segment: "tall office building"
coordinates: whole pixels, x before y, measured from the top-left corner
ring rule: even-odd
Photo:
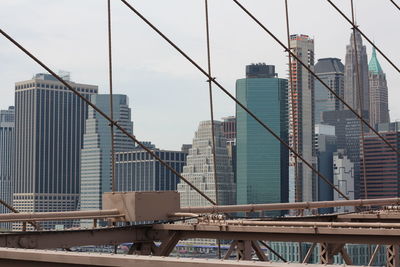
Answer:
[[[15,115],[15,111],[13,105],[6,110],[0,110],[0,199],[11,205],[12,205],[12,182],[14,162],[15,158],[14,148],[15,142],[14,143]],[[0,223],[0,230],[5,228],[9,229],[11,225],[10,223]],[[0,204],[0,213],[8,213],[9,211],[7,208]]]
[[[334,185],[344,194],[350,199],[355,199],[354,163],[352,162],[346,154],[345,150],[339,148],[338,151],[334,153],[333,158]],[[334,210],[335,213],[344,212],[353,212],[355,207],[335,207]],[[345,200],[342,196],[337,193],[339,192],[333,191],[334,200]]]
[[[181,175],[212,199],[222,205],[235,204],[235,187],[232,169],[230,163],[226,146],[226,139],[223,134],[222,123],[219,121],[214,121],[215,139],[216,163],[216,168],[218,195],[218,202],[216,198],[214,164],[212,149],[212,134],[211,129],[212,125],[211,121],[201,121],[194,137],[192,147],[189,151],[186,166],[184,166]],[[189,206],[201,206],[210,205],[210,203],[185,183],[181,181],[178,185],[178,191],[180,195],[182,207]]]
[[[289,98],[289,107],[290,129],[289,134],[290,145],[308,162],[315,166],[316,163],[314,143],[314,77],[297,61],[293,59],[290,68],[292,76],[291,80]],[[291,173],[294,174],[290,178],[295,187],[295,195],[290,197],[290,201],[309,201],[316,200],[316,180],[317,178],[309,167],[299,160],[291,153],[290,156]],[[290,35],[290,45],[293,53],[314,72],[314,40],[306,35]]]
[[[116,191],[154,191],[177,190],[177,185],[179,182],[179,178],[143,149],[137,147],[136,149],[129,151],[116,153]],[[183,167],[186,163],[186,153],[182,151],[161,150],[154,147],[150,149],[159,157],[173,168],[179,173],[182,171]]]
[[[396,152],[394,151],[378,137],[374,134],[369,134],[364,136],[364,145],[365,151],[362,151],[365,157],[365,178],[362,172],[360,181],[361,185],[360,194],[362,198],[381,198],[400,197],[400,161]],[[400,132],[398,129],[394,131],[385,131],[381,129],[379,132],[390,144],[398,150],[400,150]],[[387,123],[385,128],[398,128],[399,123]],[[361,167],[363,167],[363,162],[361,162]],[[383,128],[382,123],[380,128]]]
[[[92,107],[89,107],[88,118],[86,121],[85,131],[83,139],[83,147],[81,155],[80,208],[82,210],[97,210],[102,209],[102,193],[111,191],[111,160],[111,135],[109,122],[95,111]],[[117,123],[132,134],[133,132],[133,124],[131,118],[131,112],[127,95],[113,95],[113,119],[119,122]],[[134,142],[120,131],[116,129],[114,131],[114,147],[116,152],[133,150],[135,146]],[[110,114],[110,95],[98,95],[91,95],[91,102],[107,114]],[[81,225],[86,224],[86,220],[82,220]],[[91,221],[88,225],[92,225]]]
[[[360,149],[361,131],[361,127],[359,119],[349,110],[342,110],[340,111],[331,111],[323,112],[323,123],[335,126],[335,130],[337,138],[337,148],[345,150],[345,153],[350,161],[354,164],[354,174],[355,194],[355,198],[359,198],[359,190],[360,168]],[[363,116],[364,118],[368,119],[367,111],[364,111]]]
[[[30,80],[17,82],[15,86],[15,166],[13,204],[16,209],[22,212],[59,212],[76,210],[78,206],[80,183],[80,154],[83,143],[83,137],[88,111],[88,105],[52,76],[48,74],[37,74]],[[69,81],[67,82],[87,99],[98,91],[97,85],[80,84]],[[41,223],[43,228],[52,228],[61,222]],[[72,222],[65,222],[65,227],[72,227]],[[15,224],[15,229],[20,229],[21,224]]]
[[[342,98],[344,98],[344,66],[339,58],[323,58],[319,59],[315,66],[315,72],[318,76],[321,79],[337,94]],[[337,98],[320,82],[316,79],[315,84],[314,107],[315,105],[314,114],[315,124],[322,123],[322,113],[326,111],[343,110],[343,103]]]
[[[277,203],[288,202],[289,156],[288,149],[269,133],[243,109],[239,106],[236,107],[237,129],[237,198],[238,204],[268,203]],[[246,70],[246,78],[237,80],[236,85],[236,98],[248,108],[286,142],[288,142],[288,98],[287,94],[288,90],[288,85],[286,79],[277,78],[274,66],[260,64],[247,66]],[[253,70],[257,72],[257,76],[253,74]]]
[[[333,155],[337,149],[335,130],[335,126],[320,124],[315,124],[315,140],[317,159],[317,163],[318,171],[324,175],[332,184],[333,182]],[[331,186],[321,179],[318,179],[318,201],[333,201],[333,190]],[[333,211],[333,209],[320,209],[320,213],[329,213]]]
[[[362,104],[362,110],[366,110],[369,116],[370,102],[368,68],[367,55],[366,48],[362,42],[362,38],[359,32],[356,30],[355,40],[356,46],[354,43],[354,35],[352,32],[350,40],[350,44],[346,46],[345,70],[344,79],[344,93],[345,101],[354,109],[358,111],[361,110],[360,103]],[[358,62],[359,79],[360,81],[358,83],[357,66]],[[360,102],[359,89],[361,93],[361,100]],[[357,51],[357,59],[356,56],[356,49]],[[357,84],[360,83],[360,86]]]
[[[388,123],[390,120],[389,116],[388,97],[388,89],[387,85],[386,76],[381,67],[377,58],[375,48],[373,48],[372,56],[369,65],[369,77],[370,99],[370,122],[371,126],[375,127],[378,123]]]
[[[227,141],[227,150],[230,161],[234,175],[234,180],[236,184],[236,180],[237,182],[236,175],[236,137],[237,133],[236,126],[236,117],[234,116],[230,116],[222,118],[223,133]]]

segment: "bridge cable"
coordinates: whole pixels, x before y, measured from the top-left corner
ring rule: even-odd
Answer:
[[[357,34],[356,27],[352,27],[353,33],[353,41],[355,57],[356,73],[357,80],[358,102],[358,106],[359,110],[358,111],[361,117],[363,116],[363,96],[364,90],[361,89],[361,80],[360,76],[361,76],[359,63],[358,56],[359,55],[357,46],[356,35]],[[363,167],[364,187],[365,200],[366,199],[367,199],[366,175],[365,152],[365,142],[364,125],[361,119],[360,121],[361,139],[361,146],[363,153],[361,159]],[[351,6],[352,22],[355,26],[355,21],[354,2],[355,1],[351,0]],[[369,107],[365,107],[368,109],[369,111]],[[361,60],[361,55],[360,58]]]
[[[210,79],[219,88],[230,98],[239,106],[244,110],[264,128],[275,138],[283,145],[292,152],[307,166],[323,180],[342,196],[342,197],[348,200],[350,199],[344,194],[331,182],[321,173],[317,170],[307,161],[298,153],[290,146],[266,124],[262,121],[251,111],[238,100],[226,89],[217,81],[213,78],[209,76],[207,72],[201,67],[191,58],[173,42],[148,20],[144,16],[125,0],[121,0],[126,6],[140,18],[150,27],[156,32],[167,42],[174,48],[194,66],[202,73]]]
[[[113,115],[113,90],[112,67],[112,40],[111,17],[111,0],[107,0],[108,27],[108,41],[109,73],[109,96],[110,118],[112,122],[114,120]],[[110,123],[110,128],[111,150],[111,176],[112,192],[115,192],[116,181],[115,180],[115,145],[114,128],[114,124]]]
[[[213,166],[214,175],[215,193],[215,200],[217,205],[219,205],[219,194],[217,170],[216,146],[215,131],[214,112],[213,103],[212,82],[209,78],[207,81],[209,86],[209,96],[210,108],[211,124],[212,144]],[[211,68],[211,61],[210,40],[209,21],[209,17],[208,0],[204,0],[205,8],[205,14],[206,34],[207,54],[207,58],[208,74],[211,78],[212,75]],[[221,244],[220,239],[217,239],[218,251],[218,257],[220,260],[222,256],[221,253]]]
[[[394,0],[390,0],[395,7],[400,11],[400,7]]]
[[[313,71],[292,52],[270,31],[249,11],[242,5],[236,0],[231,0],[235,3],[251,18],[266,32],[281,46],[292,55],[292,57],[296,59],[309,73],[325,87],[351,111],[358,118],[363,121],[364,124],[376,134],[379,138],[385,142],[388,147],[389,147],[400,156],[400,152],[390,143],[376,130],[361,116],[360,116],[356,110],[355,110],[332,89]],[[126,1],[122,0],[120,1]]]
[[[0,204],[1,204],[9,210],[13,212],[14,213],[19,213],[19,211],[12,206],[6,202],[4,200],[0,199]],[[28,223],[32,225],[36,230],[40,230],[40,225],[36,222],[32,221],[28,221]]]
[[[342,17],[346,20],[347,20],[350,25],[355,28],[380,54],[384,57],[386,61],[390,63],[390,65],[400,73],[400,68],[395,65],[380,49],[376,46],[374,42],[369,39],[360,29],[360,28],[355,25],[341,10],[341,9],[336,6],[331,0],[327,0]]]
[[[294,118],[298,118],[298,101],[295,101],[295,96],[293,80],[292,57],[288,51],[289,76],[290,97],[290,101],[289,103],[291,111],[291,115],[292,119],[289,121],[292,131],[292,146],[294,150],[299,151],[298,143],[297,124]],[[289,14],[288,0],[285,0],[285,12],[286,22],[287,42],[288,50],[291,51],[290,37],[290,33]],[[294,172],[295,188],[303,188],[302,187],[302,182],[299,178],[299,172],[298,159],[295,155],[293,156],[294,162]],[[302,201],[302,194],[298,194],[297,190],[295,189],[295,201]],[[297,90],[297,85],[296,88]]]
[[[124,134],[139,145],[143,149],[179,178],[186,183],[203,197],[208,200],[211,204],[216,205],[216,203],[210,198],[190,182],[180,174],[172,167],[167,163],[161,159],[158,155],[137,139],[133,134],[129,133],[126,129],[119,125],[117,121],[113,121],[109,116],[89,100],[82,95],[46,65],[26,49],[19,43],[0,28],[0,33],[33,60],[46,70],[71,91],[103,117],[111,123]]]

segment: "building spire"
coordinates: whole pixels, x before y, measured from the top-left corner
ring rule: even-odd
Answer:
[[[376,50],[373,46],[372,51],[372,53],[371,60],[370,60],[368,68],[369,68],[369,71],[375,74],[382,74],[383,72],[383,71],[377,58],[376,51]]]

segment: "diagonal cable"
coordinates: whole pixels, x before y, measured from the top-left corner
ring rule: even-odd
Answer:
[[[400,11],[400,7],[394,0],[390,0],[395,7]]]
[[[398,67],[376,46],[374,42],[369,39],[349,18],[344,14],[342,10],[335,5],[331,0],[327,0],[342,17],[353,27],[356,28],[359,33],[376,49],[390,64],[391,65],[400,73],[400,68]]]
[[[180,174],[173,168],[142,143],[137,140],[135,136],[131,134],[125,129],[119,125],[117,121],[114,121],[105,113],[90,101],[87,99],[76,90],[53,71],[46,65],[31,53],[15,40],[0,28],[0,33],[6,38],[10,41],[27,55],[52,75],[65,86],[82,100],[93,109],[117,128],[124,134],[137,144],[154,158],[158,161],[179,178],[186,183],[203,197],[208,200],[211,204],[216,205],[216,203],[210,198]]]
[[[121,0],[126,6],[146,23],[150,27],[156,32],[167,42],[173,47],[184,57],[202,73],[206,76],[219,88],[230,98],[239,106],[244,110],[264,128],[275,138],[283,145],[293,153],[306,165],[323,180],[335,190],[339,194],[344,198],[348,200],[348,197],[344,194],[332,183],[321,173],[317,170],[307,161],[298,153],[291,147],[278,135],[267,125],[263,122],[251,111],[239,101],[226,89],[218,82],[213,78],[209,76],[207,72],[173,42],[148,20],[144,16],[125,0]]]
[[[5,202],[4,200],[0,199],[0,204],[7,208],[9,210],[13,212],[14,213],[19,213],[19,211],[12,206]],[[40,225],[36,222],[32,221],[28,221],[28,223],[32,225],[36,230],[40,230]]]
[[[317,80],[326,88],[341,102],[359,119],[374,133],[382,140],[383,140],[388,147],[389,147],[400,156],[400,152],[377,131],[355,110],[346,102],[332,89],[317,75],[303,62],[291,51],[270,31],[249,11],[241,4],[236,0],[231,0],[236,4],[250,17],[266,32],[282,47],[291,54],[291,56],[295,59]],[[122,0],[120,1],[126,1]]]

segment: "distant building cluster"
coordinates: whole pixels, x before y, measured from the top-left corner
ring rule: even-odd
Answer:
[[[305,160],[350,199],[365,198],[400,197],[400,162],[396,153],[359,121],[350,109],[354,110],[386,138],[393,147],[400,150],[400,123],[390,122],[387,80],[374,48],[368,64],[367,49],[360,34],[351,34],[350,43],[346,46],[345,63],[335,57],[315,59],[314,40],[307,35],[290,35],[291,52],[320,78],[316,80],[297,59],[291,58],[289,66],[289,77],[279,77],[274,65],[262,63],[245,66],[245,77],[236,80],[236,98],[262,122],[264,127],[238,104],[234,116],[226,116],[219,121],[200,121],[191,144],[183,144],[180,151],[161,149],[150,142],[142,142],[147,148],[217,203],[222,205],[239,204],[340,200],[345,199],[306,165]],[[141,147],[117,129],[114,134],[115,155],[111,153],[111,134],[109,122],[50,74],[38,73],[31,79],[15,83],[15,104],[7,110],[0,110],[0,198],[21,212],[61,212],[79,210],[94,210],[102,208],[102,193],[112,191],[113,180],[116,191],[144,191],[177,190],[180,194],[182,206],[203,206],[211,204]],[[98,93],[98,86],[72,82],[69,75],[62,75],[67,83],[106,114],[110,114],[110,95]],[[135,131],[128,96],[117,94],[112,97],[114,119],[131,135]],[[42,229],[90,227],[93,222],[85,220],[77,221],[41,222]],[[293,252],[309,245],[276,243],[271,245],[288,259],[295,258]],[[353,208],[342,207],[309,211],[313,213],[352,212]],[[268,128],[296,152],[291,152],[263,127]],[[0,228],[22,229],[22,223],[4,224]],[[262,213],[265,216],[286,216],[290,211]],[[116,159],[114,181],[112,177],[112,156]],[[0,213],[9,212],[4,206],[0,206]],[[343,104],[336,96],[344,99],[348,105]],[[356,245],[352,249],[362,251]],[[326,84],[334,93],[327,91]]]

